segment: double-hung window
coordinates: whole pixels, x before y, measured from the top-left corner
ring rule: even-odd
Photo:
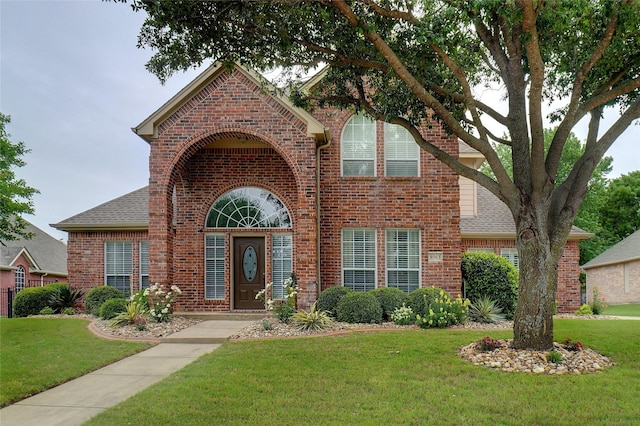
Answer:
[[[128,297],[131,291],[130,282],[132,271],[132,241],[110,241],[105,243],[105,284],[116,288],[122,291]]]
[[[384,123],[384,140],[385,172],[386,176],[404,176],[415,177],[419,176],[419,161],[420,149],[414,138],[404,127],[388,123]]]
[[[375,176],[376,142],[376,122],[362,115],[353,115],[344,127],[341,138],[341,164],[343,176]]]
[[[376,238],[374,229],[342,229],[342,265],[343,285],[353,290],[360,291],[368,291],[376,288]]]
[[[419,288],[420,288],[420,229],[388,229],[386,232],[386,262],[387,286],[397,288],[408,293]]]
[[[514,267],[518,268],[519,265],[518,252],[516,248],[503,248],[500,253],[502,257],[506,258]]]

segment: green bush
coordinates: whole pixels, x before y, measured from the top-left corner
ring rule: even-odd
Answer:
[[[39,315],[52,315],[55,313],[53,309],[50,307],[48,306],[44,308],[39,312]]]
[[[40,287],[34,287],[26,288],[18,292],[13,302],[13,314],[17,317],[25,317],[31,315],[38,315],[42,309],[48,306],[51,295],[59,288],[68,284],[64,283],[53,283],[48,285]]]
[[[486,297],[495,301],[498,307],[502,308],[502,313],[506,319],[513,319],[516,307],[518,295],[518,270],[505,259],[492,253],[478,252],[467,252],[462,255],[461,263],[463,286],[463,295],[473,303],[482,297]]]
[[[341,298],[347,294],[352,292],[352,290],[346,287],[340,286],[334,286],[328,288],[321,292],[317,300],[317,310],[322,311],[326,311],[330,315],[334,317],[336,316],[336,308]]]
[[[387,321],[391,319],[391,315],[396,309],[401,307],[407,300],[408,294],[397,288],[389,287],[382,287],[384,288],[379,288],[369,291],[378,299],[383,311],[382,315],[383,319]]]
[[[74,308],[79,302],[84,294],[81,290],[77,290],[71,289],[68,284],[64,283],[64,285],[62,285],[54,291],[52,293],[49,302],[49,306],[53,309],[55,313],[61,313],[67,308]]]
[[[114,298],[106,300],[101,306],[100,311],[100,318],[104,320],[108,320],[114,318],[120,314],[127,311],[127,305],[129,302],[123,298]]]
[[[343,296],[340,300],[336,308],[337,320],[350,323],[380,323],[382,320],[382,308],[377,298],[369,292],[357,292],[353,291]]]
[[[407,304],[412,310],[416,314],[424,314],[427,306],[432,302],[439,296],[441,288],[431,287],[427,287],[425,288],[420,288],[415,290],[408,295]]]
[[[592,315],[593,313],[591,306],[592,305],[587,304],[583,304],[576,312],[575,310],[575,315]]]
[[[115,287],[105,286],[97,286],[99,287],[94,287],[87,292],[85,302],[85,308],[87,313],[90,313],[96,316],[100,316],[100,308],[105,301],[116,298],[119,299],[124,299],[125,297],[124,293]]]

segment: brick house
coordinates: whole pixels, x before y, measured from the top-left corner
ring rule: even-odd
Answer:
[[[41,230],[32,224],[27,222],[26,232],[34,234],[31,239],[20,238],[15,240],[0,242],[0,290],[2,298],[0,302],[0,316],[7,315],[7,289],[11,289],[15,294],[25,288],[45,285],[53,282],[66,281],[67,277],[67,248],[64,243]]]
[[[588,303],[593,302],[593,290],[597,287],[600,295],[607,304],[640,303],[640,230],[638,230],[599,255],[582,266],[586,273],[586,294]]]
[[[69,280],[73,286],[113,285],[127,291],[155,282],[178,285],[183,291],[177,311],[216,311],[261,310],[262,304],[253,297],[268,282],[273,282],[275,297],[282,296],[282,283],[292,272],[297,276],[299,305],[309,307],[322,289],[340,284],[359,291],[389,285],[406,290],[435,285],[455,295],[461,292],[460,254],[467,249],[491,250],[516,262],[514,225],[509,212],[493,195],[457,175],[418,146],[405,129],[342,111],[317,108],[312,114],[293,106],[288,100],[261,91],[261,77],[236,65],[231,71],[213,65],[133,130],[150,145],[149,186],[52,225],[68,232]],[[590,235],[574,229],[561,264],[558,295],[560,310],[572,311],[579,307],[578,241]],[[423,134],[441,148],[477,168],[483,157],[438,127],[422,127]]]

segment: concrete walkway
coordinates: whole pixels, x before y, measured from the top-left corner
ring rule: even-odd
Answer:
[[[110,365],[4,408],[0,409],[0,425],[5,426],[33,426],[80,425],[101,412],[123,401],[181,369],[203,355],[212,352],[233,334],[252,323],[252,321],[204,321],[167,337],[158,345]]]

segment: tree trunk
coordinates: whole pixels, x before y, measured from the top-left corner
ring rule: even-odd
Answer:
[[[550,237],[548,220],[539,207],[529,206],[528,212],[537,211],[537,221],[521,217],[517,221],[517,235],[516,240],[519,257],[519,296],[514,321],[514,347],[518,349],[549,350],[553,348],[553,316],[555,308],[555,300],[558,278],[558,263],[562,254],[568,232],[558,232],[558,227],[554,228]]]

